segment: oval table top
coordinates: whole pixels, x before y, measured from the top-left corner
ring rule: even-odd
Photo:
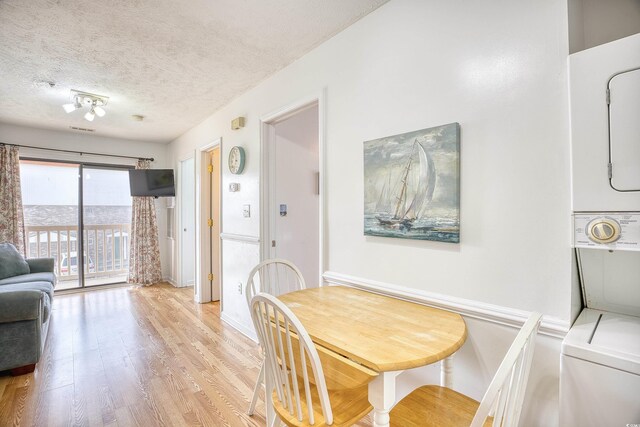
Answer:
[[[459,314],[353,288],[342,286],[326,286],[292,292],[278,297],[296,314],[315,343],[350,359],[377,372],[404,370],[431,364],[449,356],[459,349],[466,340],[467,332],[465,322]]]

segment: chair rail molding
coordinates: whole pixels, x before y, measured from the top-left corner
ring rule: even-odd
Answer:
[[[243,235],[239,234],[228,233],[222,232],[219,237],[223,240],[241,241],[244,242],[248,243],[259,244],[260,242],[260,238],[256,236]]]
[[[487,303],[483,302],[445,295],[407,287],[366,279],[326,270],[323,275],[324,281],[329,285],[340,285],[353,287],[417,303],[458,313],[463,316],[520,329],[531,314],[526,311]],[[542,335],[563,339],[569,329],[569,322],[552,316],[544,315],[538,332]]]

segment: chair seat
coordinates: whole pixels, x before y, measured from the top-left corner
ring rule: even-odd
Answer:
[[[366,385],[353,389],[329,392],[329,397],[333,414],[333,420],[332,427],[352,426],[374,409],[368,401],[368,386]],[[323,416],[319,398],[316,387],[312,385],[311,388],[313,407],[315,421],[313,425],[308,423],[307,410],[306,405],[302,404],[303,422],[298,421],[296,415],[291,415],[288,409],[285,409],[277,398],[276,392],[273,393],[273,402],[275,410],[282,422],[291,427],[301,427],[305,426],[320,427],[328,426]],[[301,402],[306,402],[304,391],[303,379],[299,378],[300,394]],[[298,413],[294,408],[294,414]]]
[[[453,426],[468,427],[471,423],[480,403],[471,398],[445,387],[430,385],[416,389],[397,404],[390,413],[390,426],[395,427],[427,427],[431,426],[438,427]],[[493,420],[490,416],[485,422],[484,426],[491,426]]]

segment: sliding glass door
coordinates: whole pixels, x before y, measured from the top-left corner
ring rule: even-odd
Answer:
[[[129,261],[129,237],[131,214],[131,200],[128,181],[128,167],[45,161],[26,159],[21,161],[21,177],[27,239],[27,257],[53,257],[55,261],[55,271],[58,278],[57,290],[126,282]]]
[[[86,260],[84,274],[85,286],[90,286],[126,282],[128,271],[130,226],[132,203],[129,186],[128,169],[99,166],[82,166],[82,207],[83,241]]]
[[[22,160],[20,165],[22,193],[25,221],[27,248],[27,258],[53,257],[55,261],[55,270],[58,281],[57,289],[69,289],[81,287],[81,283],[77,260],[79,248],[78,232],[79,222],[79,178],[80,165],[71,163],[54,163],[46,161]]]

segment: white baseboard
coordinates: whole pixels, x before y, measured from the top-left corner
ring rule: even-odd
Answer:
[[[257,336],[254,331],[246,327],[237,321],[230,317],[223,311],[221,314],[220,318],[226,323],[253,341],[258,342]]]
[[[522,326],[530,314],[526,311],[482,302],[449,296],[430,292],[371,280],[330,271],[326,271],[323,275],[325,282],[331,285],[341,285],[353,287],[410,301],[458,313],[464,316],[502,325],[518,328]],[[569,322],[561,319],[544,315],[539,331],[540,334],[563,339],[569,329]]]

